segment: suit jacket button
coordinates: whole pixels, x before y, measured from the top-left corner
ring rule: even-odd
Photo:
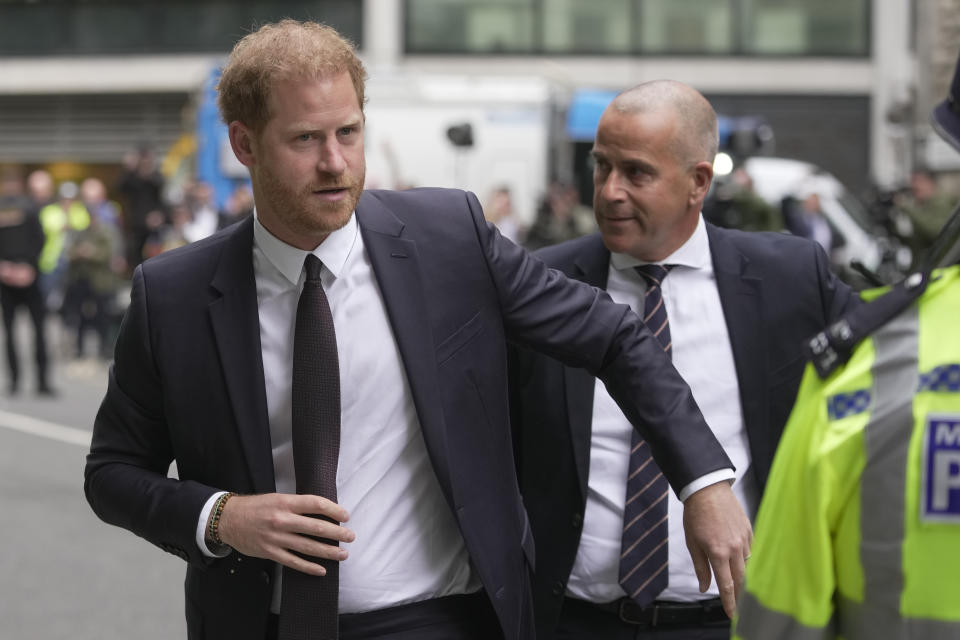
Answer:
[[[583,514],[579,513],[575,513],[571,519],[571,525],[573,529],[578,529],[582,526],[583,522]]]
[[[563,595],[565,591],[565,586],[562,581],[558,581],[554,583],[552,590],[552,594],[558,597]]]
[[[261,572],[261,578],[264,582],[265,583],[269,585],[271,582],[271,577],[269,572],[265,570]]]

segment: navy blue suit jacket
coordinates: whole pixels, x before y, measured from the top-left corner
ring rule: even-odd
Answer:
[[[729,464],[685,386],[646,328],[627,307],[614,304],[600,291],[565,278],[505,239],[485,222],[475,196],[458,191],[428,189],[405,192],[366,191],[355,211],[402,358],[433,470],[464,538],[473,565],[495,609],[506,639],[534,637],[529,576],[534,557],[531,533],[514,472],[507,385],[507,339],[534,348],[603,377],[664,462],[674,487]],[[246,220],[207,239],[145,262],[134,274],[131,303],[120,332],[106,395],[96,419],[85,484],[88,500],[101,519],[126,528],[189,561],[185,587],[189,637],[264,638],[274,563],[237,554],[211,561],[198,550],[193,536],[202,504],[217,490],[259,494],[275,491],[252,256],[253,220]],[[168,466],[176,460],[179,479],[166,478]],[[350,552],[364,553],[360,539]]]
[[[707,225],[714,271],[724,316],[732,347],[751,459],[750,470],[761,490],[765,484],[776,447],[794,401],[804,367],[802,343],[859,302],[859,298],[830,271],[826,255],[816,243],[781,233],[747,233]],[[579,543],[587,495],[594,386],[594,377],[588,372],[521,348],[511,351],[511,406],[521,489],[531,521],[538,553],[534,592],[538,637],[550,639],[557,623],[566,586]],[[606,288],[610,257],[599,233],[540,250],[536,255],[566,275],[600,288]]]

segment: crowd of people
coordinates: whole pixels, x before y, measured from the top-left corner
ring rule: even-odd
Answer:
[[[21,392],[21,367],[14,324],[18,308],[28,311],[33,331],[37,393],[43,396],[57,395],[50,379],[50,315],[60,319],[62,356],[73,359],[96,358],[110,361],[119,324],[127,303],[126,292],[132,270],[145,259],[202,238],[252,213],[253,199],[249,186],[238,186],[222,210],[216,206],[210,186],[202,182],[191,182],[172,193],[156,166],[154,153],[146,147],[124,156],[120,179],[109,187],[97,177],[57,182],[47,169],[37,169],[26,175],[21,167],[9,164],[3,168],[0,201],[0,301],[3,310],[7,363],[7,393],[14,394]]]

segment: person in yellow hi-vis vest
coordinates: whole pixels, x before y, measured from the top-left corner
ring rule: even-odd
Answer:
[[[756,533],[732,635],[740,640],[887,639],[943,640],[960,638],[960,331],[960,265],[955,264],[960,246],[960,206],[944,227],[920,270],[895,287],[863,293],[870,301],[813,339],[808,347],[814,360],[805,373],[796,404],[777,452],[756,522]],[[960,61],[949,98],[934,111],[934,127],[960,151],[960,76]]]
[[[62,282],[66,264],[63,258],[65,249],[73,233],[86,229],[90,222],[90,215],[85,206],[78,198],[79,190],[76,183],[68,181],[60,184],[58,201],[47,205],[40,210],[39,215],[45,238],[38,265],[42,293],[50,306],[58,308],[63,295]]]

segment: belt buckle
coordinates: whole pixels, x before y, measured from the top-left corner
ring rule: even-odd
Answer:
[[[652,615],[650,620],[645,619],[643,615],[645,608],[639,606],[628,598],[623,598],[620,602],[618,610],[618,616],[622,622],[628,624],[655,627],[657,623],[658,613],[658,607],[655,605],[651,605]]]

